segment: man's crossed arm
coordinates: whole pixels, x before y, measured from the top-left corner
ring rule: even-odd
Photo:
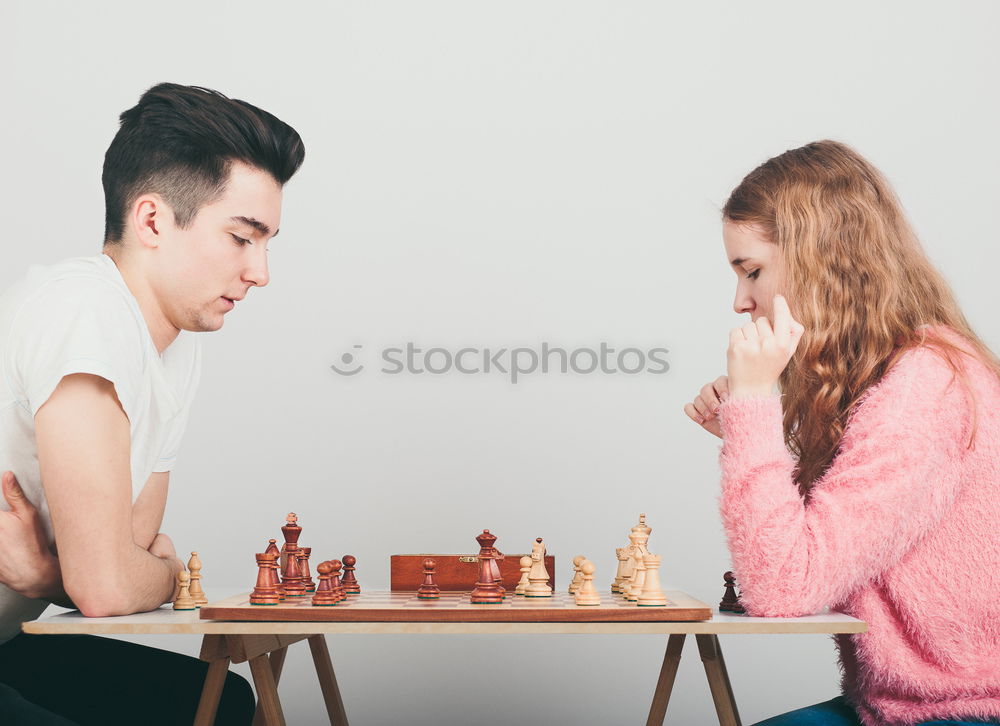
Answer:
[[[46,549],[37,514],[12,481],[12,474],[4,473],[3,489],[12,508],[0,521],[0,536],[10,542],[13,531],[20,527],[22,547],[18,547],[21,563],[0,571],[0,581],[25,595],[64,604],[69,600],[87,616],[119,615],[155,609],[173,595],[176,572],[183,568],[168,537],[158,533],[165,505],[169,472],[153,473],[133,506],[131,492],[129,422],[109,381],[86,373],[65,376],[35,417],[40,473],[52,521],[58,553],[58,560]]]

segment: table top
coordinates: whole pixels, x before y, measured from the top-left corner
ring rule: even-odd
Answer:
[[[284,622],[262,621],[243,622],[200,619],[198,611],[175,611],[168,605],[153,611],[118,617],[88,618],[75,611],[64,612],[22,624],[24,632],[34,634],[218,634],[239,635],[262,634],[286,635],[337,634],[714,634],[816,633],[822,634],[867,632],[867,623],[847,615],[833,612],[794,618],[759,618],[713,611],[712,620],[684,622],[343,622]]]

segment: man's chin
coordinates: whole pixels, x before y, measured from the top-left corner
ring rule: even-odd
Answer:
[[[224,316],[220,315],[217,317],[200,317],[186,325],[183,329],[193,332],[213,332],[222,328],[224,323]]]

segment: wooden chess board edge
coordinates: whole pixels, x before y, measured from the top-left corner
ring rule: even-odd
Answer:
[[[713,612],[709,606],[679,591],[666,591],[671,604],[667,607],[639,607],[626,605],[608,593],[602,593],[602,605],[592,607],[576,606],[562,598],[547,602],[533,603],[519,600],[515,606],[511,604],[471,606],[459,608],[445,604],[441,608],[425,602],[419,607],[406,607],[410,595],[416,601],[414,593],[384,592],[370,593],[345,606],[313,607],[305,600],[271,606],[249,605],[247,594],[239,595],[202,607],[199,616],[203,620],[294,622],[537,622],[686,622],[712,620]],[[376,603],[376,599],[388,596],[388,601]]]

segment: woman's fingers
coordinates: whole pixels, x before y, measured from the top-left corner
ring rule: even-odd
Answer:
[[[756,340],[761,336],[756,322],[752,321],[745,324],[737,330],[742,332],[742,337],[747,340]]]
[[[779,295],[775,295],[773,303],[774,331],[773,331],[779,345],[787,345],[791,339],[791,313],[787,302],[783,296]]]
[[[687,403],[684,407],[685,414],[697,423],[702,424],[706,418],[698,411],[694,403]]]
[[[720,401],[724,401],[728,398],[729,392],[729,383],[728,376],[723,375],[716,379],[712,384],[712,386],[717,397]]]
[[[766,316],[761,316],[753,323],[757,330],[758,336],[761,339],[765,339],[774,337],[774,332],[772,329],[770,322]]]
[[[706,384],[701,390],[699,398],[703,400],[707,406],[714,410],[718,407],[722,400],[715,387],[714,382]]]

